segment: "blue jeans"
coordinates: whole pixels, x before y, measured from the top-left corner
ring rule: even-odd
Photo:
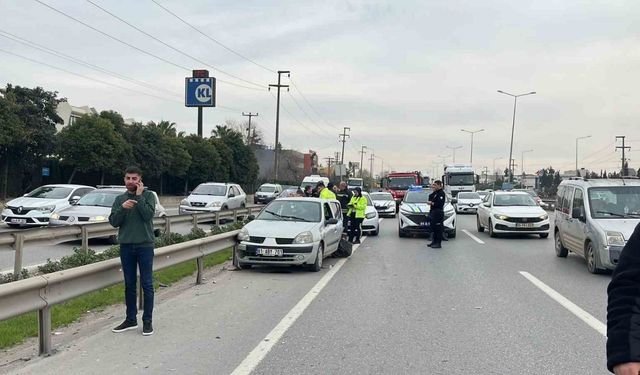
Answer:
[[[142,318],[143,322],[151,322],[154,302],[153,269],[154,247],[147,245],[125,244],[120,244],[120,256],[124,278],[125,286],[126,319],[130,321],[137,321],[137,292],[136,288],[137,280],[137,275],[136,268],[139,267],[141,284],[143,292],[143,314]]]

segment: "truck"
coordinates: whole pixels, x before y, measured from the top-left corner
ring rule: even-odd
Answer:
[[[396,203],[396,207],[399,207],[399,203],[401,202],[409,188],[413,186],[422,186],[425,184],[425,180],[422,175],[422,173],[418,171],[412,172],[397,172],[389,173],[383,181],[387,191],[391,193]],[[428,178],[426,182],[428,183]]]
[[[445,164],[444,169],[444,173],[442,179],[444,186],[444,190],[447,195],[453,198],[455,198],[459,192],[475,192],[476,190],[475,186],[476,176],[471,164]]]
[[[364,189],[363,180],[362,178],[349,177],[347,181],[348,189],[352,190],[358,187],[362,189]]]

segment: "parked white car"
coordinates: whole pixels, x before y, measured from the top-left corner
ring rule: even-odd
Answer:
[[[550,223],[548,214],[540,207],[530,195],[525,192],[501,191],[496,191],[488,195],[485,200],[478,209],[477,216],[477,228],[478,232],[483,232],[487,228],[491,237],[495,237],[499,234],[503,233],[520,234],[537,234],[542,238],[548,238],[550,230]]]
[[[376,237],[379,233],[379,216],[377,211],[370,196],[368,192],[362,192],[362,194],[367,200],[367,206],[365,212],[365,217],[362,223],[361,227],[363,234],[368,234]]]
[[[482,199],[478,193],[474,192],[460,192],[454,200],[455,204],[456,213],[476,213],[478,206],[482,203]]]
[[[405,237],[409,234],[432,234],[432,228],[427,218],[430,211],[430,207],[427,203],[430,190],[418,189],[408,190],[399,207],[398,224],[398,231],[399,237]],[[457,217],[453,206],[448,196],[444,208],[444,226],[443,230],[448,238],[456,238],[456,225]]]
[[[321,270],[324,257],[328,256],[337,251],[343,230],[343,221],[340,203],[336,200],[328,200],[317,198],[278,198],[267,205],[254,220],[244,226],[238,235],[239,244],[236,250],[236,261],[239,268],[248,267],[252,265],[305,265],[312,271],[317,272]]]
[[[283,187],[278,184],[270,184],[266,183],[261,185],[255,193],[254,196],[254,204],[262,203],[265,204],[277,198],[283,191]]]
[[[379,216],[395,217],[396,213],[396,204],[391,193],[387,192],[373,192],[369,194],[375,208],[378,212]]]
[[[4,223],[11,227],[32,226],[44,226],[48,225],[52,214],[60,211],[69,207],[95,188],[90,186],[67,184],[58,184],[54,185],[44,185],[26,194],[22,197],[11,200],[6,204],[6,208],[2,211],[1,218]]]
[[[187,214],[207,212],[212,212],[237,209],[246,207],[246,194],[238,184],[226,183],[213,183],[209,182],[198,185],[191,193],[188,197],[180,202],[179,211],[180,214]]]

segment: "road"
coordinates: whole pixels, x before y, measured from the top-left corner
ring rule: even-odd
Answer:
[[[37,359],[24,364],[15,374],[96,374],[181,373],[242,374],[256,374],[605,374],[605,336],[600,331],[606,315],[606,289],[610,275],[589,275],[583,260],[573,254],[564,259],[555,257],[552,238],[544,240],[537,237],[493,238],[475,231],[475,216],[461,216],[459,220],[458,237],[445,243],[442,249],[428,249],[424,238],[398,238],[396,220],[386,219],[382,222],[380,236],[367,238],[350,259],[327,259],[321,273],[311,273],[296,269],[266,268],[220,274],[214,282],[193,287],[157,305],[154,321],[156,332],[153,337],[143,337],[140,332],[112,333],[108,329],[120,322],[120,315],[103,320],[98,328],[49,358]],[[593,317],[591,326],[545,293],[520,272],[525,272],[556,291]]]

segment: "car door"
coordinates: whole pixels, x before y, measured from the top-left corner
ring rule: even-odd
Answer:
[[[575,189],[571,186],[565,186],[562,192],[558,192],[558,203],[556,213],[556,219],[561,229],[561,236],[564,246],[574,252],[575,247],[573,243],[571,234],[569,233],[571,229],[569,225],[571,203]]]
[[[491,205],[493,194],[488,194],[482,204],[478,207],[478,211],[477,212],[479,221],[482,226],[488,226],[488,217],[489,219]]]
[[[332,211],[334,216],[334,218],[338,219],[339,223],[337,224],[338,234],[338,240],[339,240],[344,229],[344,223],[341,206],[339,202],[333,202],[331,203],[332,207]]]
[[[230,204],[233,210],[234,209],[240,208],[240,201],[242,198],[239,193],[238,189],[233,185],[229,188],[230,194]]]
[[[567,229],[565,233],[572,251],[584,255],[584,245],[586,238],[586,221],[584,199],[584,194],[581,188],[575,188],[572,201],[570,213],[567,217],[566,227]],[[573,218],[573,212],[580,213],[580,218]]]
[[[325,255],[331,254],[337,249],[339,240],[339,235],[342,231],[338,232],[338,224],[327,224],[327,221],[334,218],[333,212],[331,208],[330,203],[323,203],[324,226],[322,229],[322,233],[324,241],[325,247]]]

